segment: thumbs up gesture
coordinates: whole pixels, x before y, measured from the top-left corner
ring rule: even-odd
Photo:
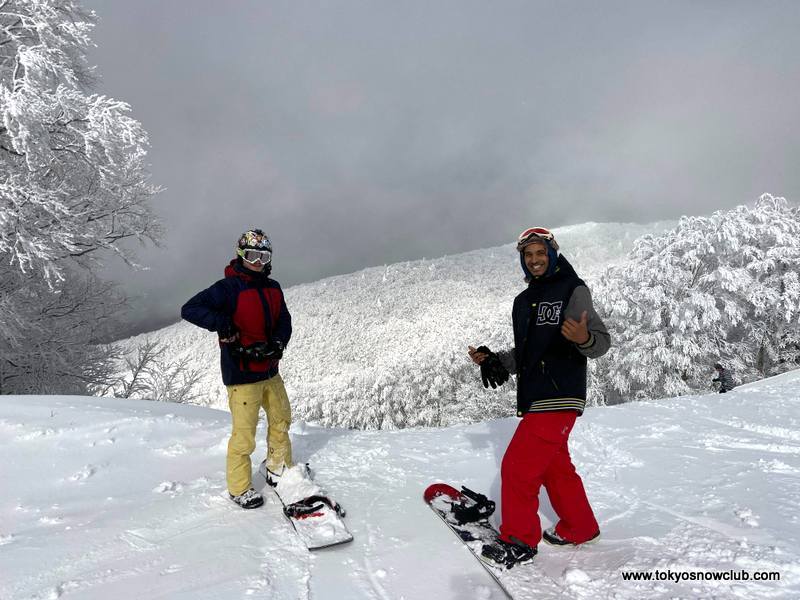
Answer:
[[[586,344],[590,339],[590,335],[588,329],[588,311],[583,311],[580,321],[576,321],[570,318],[567,318],[562,325],[561,331],[563,336],[570,341],[579,345]]]

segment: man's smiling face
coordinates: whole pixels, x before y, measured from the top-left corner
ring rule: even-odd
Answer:
[[[523,250],[523,257],[526,267],[533,277],[541,277],[546,273],[549,265],[549,257],[547,247],[543,241],[537,241],[526,246]]]

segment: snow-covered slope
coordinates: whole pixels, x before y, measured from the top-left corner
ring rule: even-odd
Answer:
[[[466,345],[484,343],[493,349],[511,345],[510,315],[513,298],[524,287],[517,251],[510,245],[430,260],[421,260],[368,269],[286,289],[286,300],[293,317],[294,335],[280,367],[297,417],[329,426],[390,429],[418,425],[441,425],[472,422],[512,414],[514,403],[512,386],[486,393],[480,385],[478,372],[466,357]],[[641,234],[665,231],[672,223],[663,222],[646,225],[606,223],[587,223],[554,230],[563,251],[589,284],[606,266],[623,258]],[[187,354],[203,368],[201,405],[226,409],[227,398],[219,376],[217,336],[184,322],[121,342],[131,348],[145,338],[158,339],[168,346],[168,355],[178,358]],[[274,276],[280,281],[280,263]]]
[[[349,511],[347,521],[356,541],[337,549],[309,554],[297,541],[272,496],[261,510],[241,511],[225,498],[224,467],[229,415],[200,407],[101,398],[0,396],[0,592],[4,600],[63,598],[137,600],[141,598],[200,599],[261,598],[275,600],[428,599],[501,598],[480,566],[422,502],[422,489],[432,481],[462,483],[498,498],[500,460],[517,420],[503,419],[448,428],[393,431],[346,431],[295,423],[291,431],[297,459],[310,460],[320,480]],[[572,434],[572,451],[604,534],[597,544],[577,549],[542,547],[534,565],[519,570],[515,587],[518,599],[798,598],[800,591],[800,370],[718,394],[587,409]],[[623,572],[656,573],[746,573],[751,581],[624,581]],[[781,581],[753,581],[756,572],[778,572]],[[543,493],[542,518],[547,525],[555,517]],[[262,440],[255,457],[264,453]]]

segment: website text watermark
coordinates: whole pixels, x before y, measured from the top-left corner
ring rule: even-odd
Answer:
[[[743,570],[711,571],[677,571],[669,569],[667,570],[639,571],[622,571],[622,577],[624,581],[647,581],[672,582],[676,583],[685,582],[712,581],[733,581],[737,582],[754,581],[766,581],[770,582],[781,581],[780,573],[775,571],[759,571],[751,572]]]

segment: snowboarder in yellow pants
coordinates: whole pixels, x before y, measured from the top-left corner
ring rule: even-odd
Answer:
[[[263,496],[251,486],[251,468],[250,455],[255,448],[255,434],[260,407],[267,412],[269,453],[264,463],[267,482],[274,487],[285,466],[291,467],[291,450],[288,429],[291,421],[289,403],[284,385],[279,373],[279,363],[291,337],[291,319],[280,284],[270,277],[272,266],[272,243],[261,229],[252,229],[243,233],[237,242],[236,256],[225,269],[225,277],[189,299],[180,310],[183,319],[218,334],[220,351],[222,380],[228,391],[234,429],[228,445],[227,466],[227,482],[230,499],[239,506],[248,510],[263,505]]]

